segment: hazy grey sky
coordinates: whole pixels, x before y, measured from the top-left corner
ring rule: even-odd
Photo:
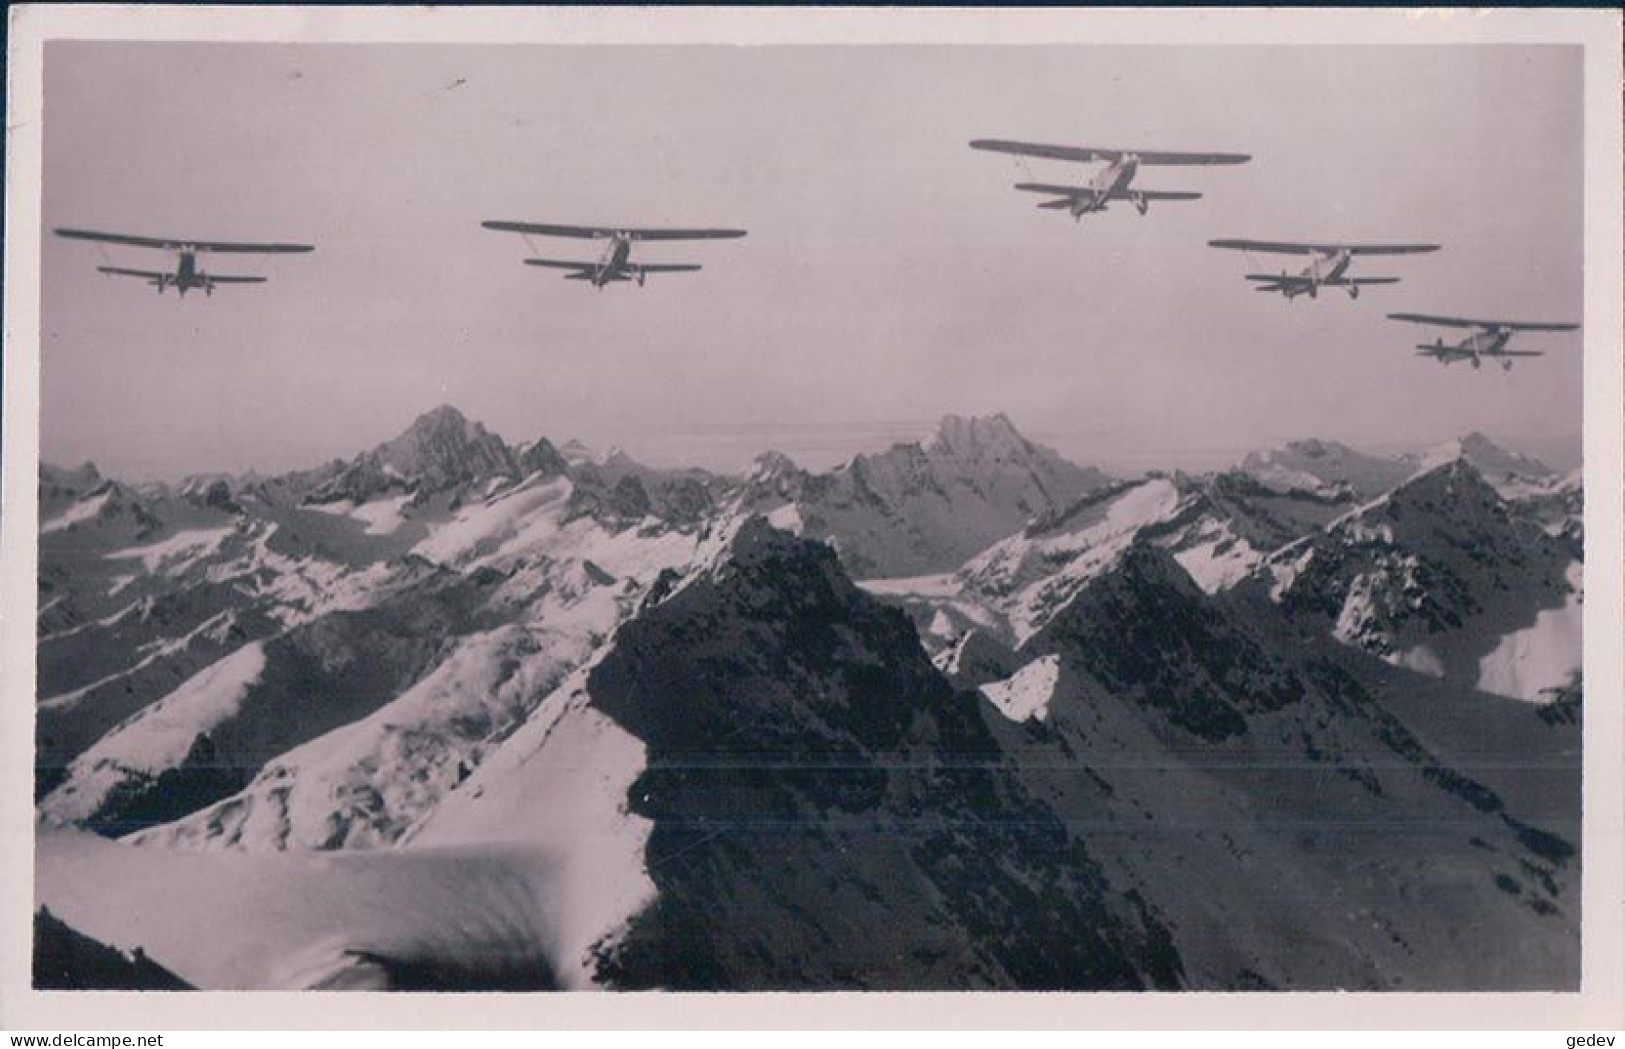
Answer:
[[[53,461],[95,460],[107,473],[141,479],[211,469],[288,469],[350,454],[399,432],[418,412],[447,401],[514,441],[540,435],[619,445],[647,461],[733,468],[773,446],[814,467],[926,431],[939,414],[1004,411],[1025,431],[1084,461],[1120,468],[1223,465],[1252,448],[1318,435],[1384,451],[1479,431],[1566,465],[1579,460],[1581,338],[1529,336],[1550,355],[1503,371],[1441,366],[1412,355],[1422,330],[1383,319],[1395,309],[1553,321],[1581,318],[1583,112],[1578,48],[1465,46],[1321,47],[608,47],[54,43],[47,46],[43,223],[197,238],[299,240],[318,246],[309,257],[206,259],[221,271],[266,272],[271,284],[185,299],[95,273],[98,263],[151,264],[163,255],[46,238],[43,262],[43,455]],[[1038,209],[1014,181],[1073,181],[1095,168],[978,153],[965,145],[977,136],[1143,149],[1242,151],[1255,157],[1246,167],[1142,169],[1140,186],[1203,191],[1206,199],[1071,219]],[[599,291],[523,264],[525,241],[479,228],[485,218],[591,224],[744,226],[746,240],[639,248],[635,259],[702,262],[704,271]],[[1445,245],[1434,256],[1365,260],[1359,273],[1404,276],[1404,284],[1289,304],[1246,287],[1247,257],[1205,247],[1211,237],[1345,240],[1420,239]],[[537,241],[553,257],[591,257],[582,242]]]

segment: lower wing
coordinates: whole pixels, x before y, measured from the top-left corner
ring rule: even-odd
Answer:
[[[1201,199],[1201,193],[1187,191],[1139,190],[1114,190],[1107,199],[1123,201],[1139,200],[1150,201],[1181,201]],[[1096,197],[1096,191],[1088,187],[1035,183],[1018,183],[1013,188],[1023,191],[1054,195],[1071,199]]]
[[[213,284],[248,284],[265,283],[268,278],[261,276],[219,275],[210,273],[203,276],[204,279]]]
[[[523,260],[525,265],[571,270],[586,274],[589,274],[598,268],[597,263],[540,258],[531,257]]]
[[[149,280],[167,280],[172,274],[155,271],[133,269],[110,266],[98,266],[98,272],[116,276],[134,277]]]
[[[1202,193],[1190,191],[1140,190],[1130,189],[1116,191],[1110,196],[1112,200],[1176,201],[1187,201],[1201,199]]]
[[[1013,187],[1018,190],[1067,197],[1089,197],[1094,196],[1094,191],[1086,187],[1070,186],[1035,183],[1018,183]]]
[[[633,264],[626,264],[623,268],[626,272],[635,275],[640,274],[690,272],[697,271],[703,268],[698,264],[677,264],[635,263]]]

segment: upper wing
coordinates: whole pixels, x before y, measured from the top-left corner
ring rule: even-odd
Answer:
[[[616,231],[610,228],[573,226],[500,221],[492,221],[482,222],[484,228],[499,231],[589,239],[612,237]]]
[[[1564,323],[1531,322],[1490,320],[1411,313],[1396,313],[1387,315],[1392,319],[1417,323],[1449,327],[1467,328],[1498,329],[1510,331],[1570,331],[1579,329],[1578,324]]]
[[[969,142],[971,148],[1017,155],[1086,163],[1100,161],[1112,161],[1122,155],[1119,151],[1089,148],[1039,144],[995,139],[979,139]]]
[[[1208,242],[1210,246],[1227,249],[1294,254],[1333,254],[1344,251],[1350,254],[1383,255],[1423,253],[1438,250],[1439,245],[1417,244],[1391,245],[1360,245],[1354,244],[1278,242],[1242,239],[1221,239]]]
[[[180,249],[201,252],[265,254],[270,253],[307,253],[314,250],[313,246],[287,243],[245,243],[223,242],[186,242]]]
[[[1200,166],[1241,164],[1250,161],[1251,156],[1246,154],[1195,152],[1161,152],[1153,151],[1143,152],[1129,151],[1141,165],[1165,165]]]
[[[686,240],[709,239],[732,239],[746,236],[745,230],[708,228],[694,229],[631,229],[622,231],[634,240]]]
[[[1142,165],[1207,165],[1243,163],[1251,159],[1249,155],[1221,153],[1187,153],[1127,150],[1053,145],[994,139],[978,139],[968,143],[972,148],[1009,154],[1087,163],[1101,161],[1114,161],[1131,154]]]
[[[674,240],[739,238],[746,235],[746,231],[730,229],[644,229],[617,227],[595,227],[500,221],[493,220],[481,223],[484,228],[500,231],[588,239],[601,239],[618,236],[633,240]]]
[[[313,246],[301,244],[194,241],[171,238],[157,238],[65,228],[57,228],[54,233],[67,238],[175,251],[255,253],[300,253],[314,251]]]

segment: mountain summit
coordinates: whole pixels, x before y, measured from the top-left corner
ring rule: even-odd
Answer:
[[[1053,513],[1109,479],[1101,471],[1072,464],[1052,449],[1028,441],[1003,414],[974,418],[946,415],[927,442],[898,443],[883,453],[858,455],[827,474],[790,473],[787,460],[754,469],[744,491],[743,509],[773,514],[774,523],[796,524],[804,535],[828,540],[836,546],[846,567],[858,577],[904,576],[950,571],[985,547],[1021,528],[1030,520]]]

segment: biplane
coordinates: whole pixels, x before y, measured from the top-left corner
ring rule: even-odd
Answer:
[[[1418,355],[1431,357],[1446,365],[1456,361],[1469,361],[1476,370],[1484,359],[1499,360],[1506,371],[1512,370],[1514,358],[1544,356],[1543,351],[1509,349],[1508,344],[1514,334],[1521,332],[1561,332],[1578,330],[1579,324],[1478,319],[1410,313],[1394,313],[1388,315],[1390,319],[1419,324],[1445,327],[1477,329],[1460,342],[1447,344],[1442,337],[1436,337],[1435,342],[1417,344]]]
[[[173,238],[151,237],[66,228],[58,228],[53,231],[59,236],[105,244],[136,247],[171,252],[177,257],[174,270],[141,269],[110,265],[97,266],[98,271],[110,276],[143,279],[162,294],[166,287],[173,287],[182,298],[188,290],[201,289],[209,297],[217,286],[265,283],[268,278],[258,275],[208,273],[198,267],[197,256],[203,253],[254,254],[262,255],[312,252],[313,246],[299,244],[195,241]]]
[[[632,243],[648,241],[676,241],[741,238],[747,234],[744,230],[707,228],[645,229],[618,227],[590,227],[505,221],[485,221],[481,226],[495,231],[519,233],[527,237],[536,235],[601,241],[603,247],[596,261],[564,260],[532,256],[523,260],[528,265],[567,271],[564,279],[590,282],[598,290],[611,282],[634,281],[641,287],[649,274],[699,271],[701,265],[691,263],[651,263],[630,261]]]
[[[1143,217],[1153,201],[1187,201],[1200,199],[1202,195],[1196,192],[1137,188],[1132,184],[1140,167],[1169,165],[1188,166],[1232,165],[1248,162],[1252,157],[1244,154],[1125,150],[1052,145],[992,139],[979,139],[968,143],[972,148],[1021,156],[1084,163],[1102,162],[1106,165],[1083,185],[1073,186],[1034,182],[1017,183],[1014,189],[1047,195],[1056,198],[1038,203],[1038,208],[1067,211],[1078,221],[1084,214],[1105,211],[1111,202],[1130,202]]]
[[[1283,269],[1279,274],[1251,273],[1244,278],[1257,284],[1256,291],[1281,293],[1288,302],[1303,294],[1314,300],[1322,287],[1341,287],[1355,300],[1364,286],[1400,283],[1398,277],[1353,277],[1348,273],[1355,256],[1400,255],[1426,253],[1438,250],[1439,246],[1430,244],[1349,244],[1299,243],[1234,239],[1209,240],[1212,247],[1241,251],[1309,255],[1309,264],[1294,274]]]

